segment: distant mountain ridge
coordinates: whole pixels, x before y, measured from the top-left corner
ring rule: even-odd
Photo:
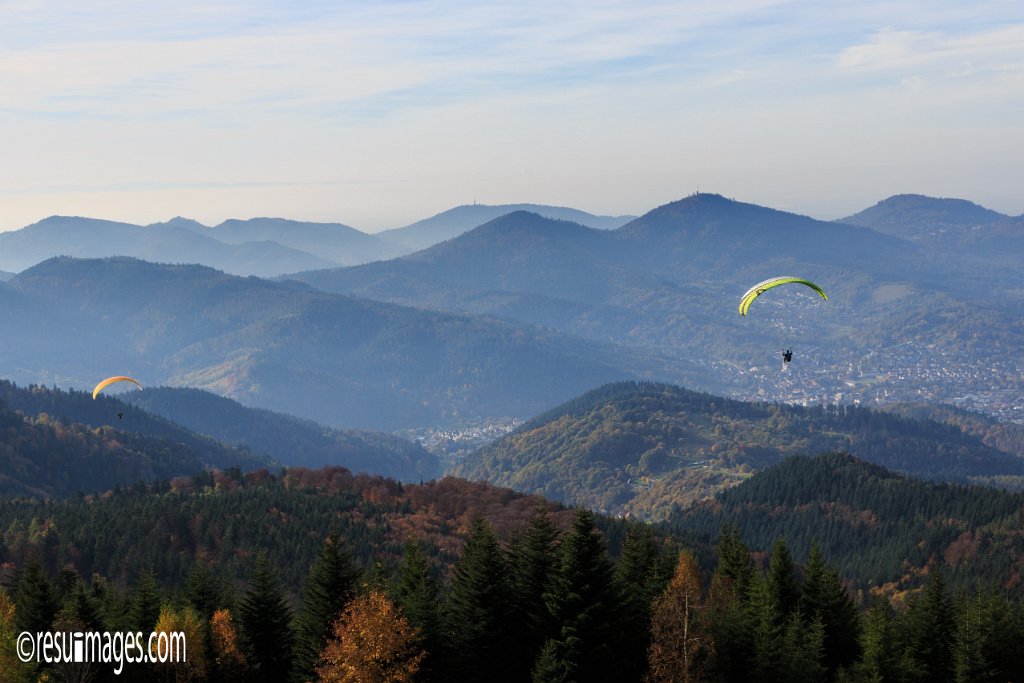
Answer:
[[[838,220],[839,222],[868,227],[882,232],[914,241],[921,241],[944,234],[961,234],[974,227],[992,223],[1008,217],[1004,215],[966,200],[949,198],[936,198],[913,194],[903,194],[893,196],[857,213]]]
[[[621,377],[643,376],[661,362],[625,349],[504,322],[420,310],[320,292],[303,284],[234,277],[204,267],[156,265],[128,258],[85,260],[51,259],[25,271],[2,286],[11,293],[0,297],[0,328],[19,330],[0,347],[0,364],[15,381],[87,387],[99,376],[127,372],[151,385],[166,384],[208,389],[250,405],[297,415],[335,427],[391,430],[482,417],[529,415],[591,387]]]
[[[524,208],[529,208],[560,219],[570,219],[600,228],[616,228],[631,217],[596,216],[574,209],[533,204],[470,206],[458,207],[406,227],[370,234],[341,223],[312,222],[268,217],[230,219],[211,227],[182,216],[144,226],[122,222],[73,216],[52,216],[17,230],[0,233],[0,271],[18,272],[50,257],[59,256],[94,258],[129,256],[162,263],[195,263],[210,266],[232,274],[271,277],[287,273],[330,267],[348,266],[397,257],[455,236],[500,215]]]
[[[121,255],[166,263],[201,263],[235,274],[271,276],[296,268],[322,267],[338,263],[272,241],[254,240],[232,245],[215,238],[209,233],[200,233],[177,222],[149,227],[87,218],[54,216],[16,231],[0,233],[0,267],[18,272],[53,256],[72,256],[86,258],[98,258]]]
[[[456,237],[476,227],[505,215],[521,211],[531,212],[549,219],[570,221],[592,228],[606,230],[615,229],[633,219],[633,216],[598,216],[572,208],[526,203],[520,204],[486,205],[475,204],[458,206],[404,227],[391,229],[376,233],[378,237],[402,246],[410,250],[419,250]]]
[[[252,241],[275,241],[342,265],[352,265],[399,256],[404,250],[393,246],[374,235],[367,234],[349,226],[338,223],[318,223],[266,217],[244,220],[230,219],[208,229],[207,234],[230,244],[241,244]]]
[[[510,213],[447,241],[403,257],[346,269],[330,269],[287,275],[323,290],[395,303],[540,325],[568,334],[650,350],[678,360],[680,373],[660,378],[728,395],[791,401],[913,399],[912,389],[893,381],[901,375],[921,376],[926,365],[948,366],[957,357],[955,378],[927,390],[941,401],[1005,384],[1003,377],[1019,375],[1005,349],[1024,348],[1024,329],[1019,325],[1024,299],[1012,253],[983,263],[928,243],[917,243],[860,226],[824,221],[701,193],[661,206],[615,230],[595,230],[525,212]],[[750,285],[772,275],[801,275],[821,285],[830,296],[827,303],[809,298],[798,287],[764,297],[746,318],[735,314],[738,298]],[[791,365],[786,376],[772,371],[782,349],[791,348],[803,363]]]

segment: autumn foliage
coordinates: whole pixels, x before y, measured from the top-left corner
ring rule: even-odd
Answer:
[[[419,644],[418,632],[382,592],[376,590],[354,599],[334,624],[333,636],[321,655],[322,664],[317,669],[319,680],[325,683],[405,683],[413,681],[426,654]]]

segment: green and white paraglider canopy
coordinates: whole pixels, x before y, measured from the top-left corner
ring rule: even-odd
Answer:
[[[739,305],[739,313],[745,316],[749,307],[754,300],[762,294],[771,289],[780,285],[795,283],[796,284],[802,284],[811,288],[818,292],[822,298],[827,301],[828,297],[820,287],[811,281],[802,278],[790,276],[781,276],[767,279],[755,285],[746,291],[741,298]]]

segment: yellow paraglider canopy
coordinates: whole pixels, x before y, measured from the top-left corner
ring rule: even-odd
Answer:
[[[138,381],[131,377],[125,376],[115,376],[103,380],[96,385],[92,393],[94,401],[101,390],[110,385],[119,382],[130,382],[136,385],[141,390],[142,386]]]
[[[805,285],[817,291],[823,299],[827,300],[828,298],[823,290],[819,286],[808,280],[802,278],[789,276],[784,276],[767,279],[755,285],[745,292],[741,298],[739,306],[739,313],[745,316],[749,307],[754,300],[769,289],[780,285],[792,283],[797,283]]]

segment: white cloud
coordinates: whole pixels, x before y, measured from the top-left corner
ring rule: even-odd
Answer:
[[[384,2],[165,2],[114,0],[0,1],[0,185],[5,189],[0,224],[12,228],[73,203],[120,211],[165,211],[219,218],[260,211],[354,222],[349,215],[399,210],[384,198],[399,182],[409,217],[457,200],[530,201],[578,196],[590,211],[636,212],[687,193],[710,176],[740,198],[762,192],[764,172],[799,187],[831,168],[847,189],[864,178],[843,165],[864,153],[861,128],[887,143],[872,176],[894,184],[934,160],[914,135],[923,118],[935,139],[981,141],[947,163],[977,170],[997,147],[992,136],[1003,133],[1002,155],[1023,159],[1018,130],[1024,94],[1024,11],[1020,3],[991,0],[970,5],[952,0],[890,0],[885,3],[761,0],[616,2],[470,2],[455,0]],[[980,175],[958,194],[977,200],[1000,180]],[[783,158],[813,173],[788,173]],[[254,183],[276,188],[263,194],[245,189]],[[786,203],[799,207],[798,190]]]

